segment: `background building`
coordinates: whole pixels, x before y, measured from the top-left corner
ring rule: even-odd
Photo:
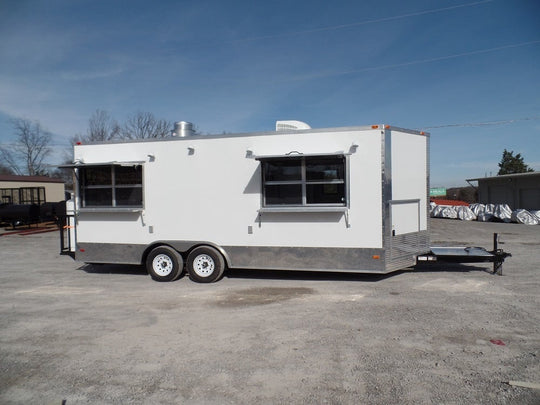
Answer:
[[[504,175],[472,179],[468,179],[467,182],[478,181],[478,202],[485,204],[489,203],[494,204],[508,204],[511,209],[540,210],[540,172],[532,172],[530,173],[525,173]]]
[[[65,200],[65,189],[63,180],[44,176],[0,175],[0,204],[36,204],[40,205],[46,202],[56,202]]]

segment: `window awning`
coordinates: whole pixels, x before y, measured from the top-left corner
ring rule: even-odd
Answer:
[[[86,167],[107,166],[128,166],[126,167],[133,166],[137,166],[141,165],[145,163],[145,161],[126,161],[122,162],[116,161],[110,162],[88,163],[80,163],[80,162],[69,164],[65,164],[57,166],[59,168],[79,168]]]
[[[281,158],[289,158],[310,157],[331,157],[344,156],[351,155],[351,153],[340,151],[328,153],[311,153],[305,154],[295,151],[293,151],[286,154],[280,155],[254,155],[253,158],[260,161],[265,160]]]

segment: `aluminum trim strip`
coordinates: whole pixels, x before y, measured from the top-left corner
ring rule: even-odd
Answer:
[[[386,273],[384,249],[375,248],[325,248],[303,247],[267,247],[245,246],[217,246],[213,243],[192,241],[157,241],[149,245],[135,244],[91,243],[78,243],[75,260],[91,263],[131,264],[140,265],[146,251],[153,246],[162,245],[168,245],[184,253],[196,246],[207,245],[217,248],[224,256],[230,268],[278,270],[323,271],[370,273]],[[375,260],[374,256],[380,257]]]
[[[426,239],[425,235],[419,234],[414,238],[419,241],[420,251],[414,246],[402,245],[406,250],[397,256],[390,258],[389,253],[379,248],[323,248],[301,247],[217,246],[213,243],[189,241],[160,241],[148,245],[132,244],[86,243],[79,243],[75,255],[76,260],[91,263],[103,263],[140,265],[146,251],[153,246],[168,244],[183,253],[188,251],[195,246],[208,245],[215,247],[223,254],[230,268],[237,269],[320,271],[368,273],[387,273],[405,268],[414,264],[415,256],[426,251],[422,249]]]
[[[389,127],[384,127],[390,130],[401,132],[409,134],[416,135],[425,136],[429,138],[431,134],[427,132],[421,130],[413,129],[409,129],[393,126],[387,126]]]
[[[75,260],[90,263],[126,264],[140,265],[144,252],[147,247],[146,245],[132,244],[97,243],[90,243],[78,242],[75,254]]]
[[[316,271],[332,271],[381,272],[385,272],[384,257],[384,250],[377,248],[325,248],[303,247],[278,247],[234,246],[223,246],[224,250],[228,253],[231,259],[230,268],[270,269]],[[380,259],[373,259],[374,255]]]
[[[252,270],[275,271],[293,271],[316,272],[327,272],[344,273],[367,274],[388,274],[397,270],[385,270],[387,269],[379,270],[369,270],[347,269],[338,269],[340,270],[332,269],[308,268],[296,268],[292,269],[288,268],[274,268],[276,267],[260,268],[254,269],[253,267],[249,267],[235,266],[230,269],[245,270]],[[408,265],[400,270],[404,270],[407,268],[412,266]]]
[[[391,133],[388,129],[381,131],[381,177],[382,199],[381,203],[382,223],[382,234],[383,248],[388,249],[391,243],[391,216],[390,218],[391,207],[389,203],[392,199],[392,178]]]
[[[430,158],[430,137],[427,137],[426,140],[426,213],[425,211],[427,237],[428,239],[427,241],[429,246],[430,236],[430,196],[429,198],[430,190],[430,169],[431,165]]]

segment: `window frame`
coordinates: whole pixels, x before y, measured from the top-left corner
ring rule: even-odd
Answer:
[[[293,155],[269,156],[265,156],[255,157],[260,161],[261,177],[261,211],[295,211],[299,210],[304,211],[343,211],[349,208],[350,204],[349,199],[350,192],[349,187],[349,155],[342,153],[340,154]],[[307,166],[306,161],[317,158],[323,159],[341,158],[343,163],[343,179],[321,180],[307,180]],[[285,160],[286,159],[300,161],[300,168],[301,178],[297,180],[277,180],[267,181],[265,178],[265,163],[275,161]],[[301,199],[300,203],[294,204],[268,204],[267,199],[266,186],[271,186],[274,185],[301,185]],[[343,203],[308,203],[308,194],[307,189],[309,185],[343,185]]]
[[[104,164],[95,164],[82,166],[77,168],[77,172],[78,186],[77,190],[79,198],[79,208],[83,211],[138,211],[144,209],[144,165],[140,163],[131,163],[127,164],[117,163],[106,163]],[[86,176],[82,171],[90,170],[98,168],[110,168],[110,184],[99,184],[89,185],[85,184]],[[131,167],[135,168],[140,167],[140,183],[126,184],[117,184],[117,168],[121,167]],[[87,204],[87,190],[110,190],[111,194],[110,204],[98,205],[94,204],[90,205]],[[118,204],[117,197],[117,191],[123,189],[140,189],[141,193],[140,200],[135,201],[135,204]]]

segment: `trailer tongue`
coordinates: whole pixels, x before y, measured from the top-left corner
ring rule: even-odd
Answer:
[[[493,239],[493,250],[489,251],[481,247],[440,247],[436,246],[430,248],[430,253],[423,255],[417,257],[417,263],[421,263],[425,262],[430,263],[437,262],[460,263],[482,263],[489,262],[493,263],[493,274],[502,275],[502,266],[506,257],[510,257],[512,255],[498,248],[498,234],[494,232]]]

